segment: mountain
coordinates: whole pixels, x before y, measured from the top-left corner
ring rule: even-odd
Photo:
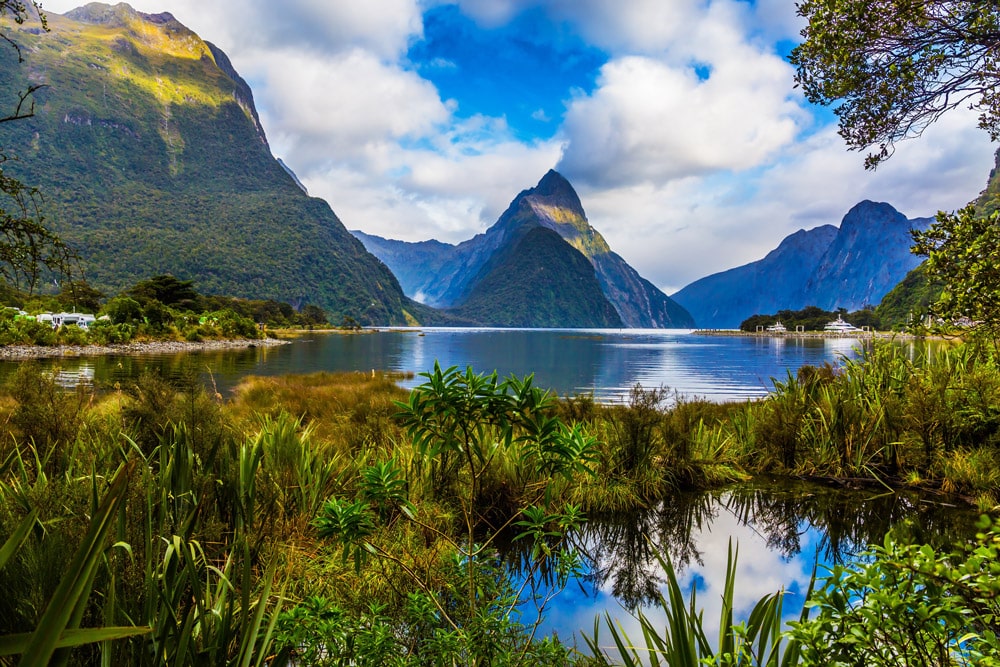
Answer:
[[[803,303],[830,310],[842,307],[853,310],[875,305],[913,269],[922,261],[909,251],[913,243],[910,233],[911,229],[925,230],[933,222],[932,218],[909,219],[888,204],[863,201],[852,208],[844,218],[837,235],[814,273],[805,286]]]
[[[807,282],[836,236],[838,229],[831,224],[808,230],[800,230],[785,238],[778,247],[760,260],[695,281],[671,296],[691,312],[700,328],[736,328],[748,316],[760,313],[773,313],[783,309],[795,309],[791,302],[797,302],[797,298],[792,296],[796,288]]]
[[[453,309],[456,315],[489,326],[542,327],[589,327],[612,328],[621,327],[622,323],[618,313],[602,292],[593,266],[584,255],[564,241],[556,232],[536,225],[524,231],[520,238],[500,249],[484,274],[475,281],[469,294],[460,307]]]
[[[80,254],[85,279],[110,295],[148,276],[167,273],[195,281],[199,291],[320,305],[336,321],[347,315],[367,324],[404,324],[407,320],[405,309],[411,306],[391,272],[350,235],[325,201],[309,197],[291,173],[271,153],[248,86],[222,51],[166,14],[144,14],[127,6],[92,3],[61,16],[49,13],[48,34],[28,25],[9,27],[27,60],[22,65],[8,53],[0,54],[0,104],[12,109],[13,92],[38,83],[33,118],[4,124],[0,136],[5,149],[19,159],[4,165],[5,172],[40,190],[46,223]]]
[[[701,328],[736,328],[745,319],[755,314],[800,309],[811,304],[827,311],[841,308],[856,310],[876,304],[920,262],[909,252],[911,228],[925,229],[931,222],[930,218],[908,219],[888,204],[863,201],[852,208],[844,217],[839,227],[824,225],[808,231],[800,230],[785,238],[776,249],[760,260],[697,280],[671,296],[690,311]]]
[[[357,229],[350,232],[362,242],[366,249],[386,264],[396,277],[405,293],[420,302],[436,305],[439,301],[426,298],[429,292],[434,292],[433,278],[440,272],[447,261],[452,258],[455,246],[435,240],[424,241],[413,243],[389,239],[367,234]]]
[[[609,247],[606,241],[588,222],[578,195],[567,180],[551,169],[535,187],[519,193],[495,224],[484,233],[454,246],[433,241],[413,243],[382,239],[354,231],[370,251],[388,265],[399,279],[405,293],[432,306],[468,312],[464,307],[476,292],[479,282],[489,275],[514,275],[510,264],[517,256],[510,249],[521,242],[527,232],[538,226],[555,232],[563,242],[583,255],[593,267],[600,293],[614,308],[622,325],[629,327],[682,328],[693,326],[694,321],[688,313],[640,275]],[[526,295],[506,294],[510,298],[525,303],[508,303],[511,313],[521,311],[530,301]],[[577,272],[570,254],[561,252],[564,270]],[[588,302],[597,305],[597,298],[588,298]],[[606,326],[595,321],[588,326]],[[567,312],[567,318],[576,317]]]

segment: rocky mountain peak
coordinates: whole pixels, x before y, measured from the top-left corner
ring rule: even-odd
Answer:
[[[888,203],[863,200],[852,207],[844,217],[841,223],[841,231],[849,230],[853,227],[868,225],[875,223],[883,225],[893,223],[908,224],[905,216]]]
[[[576,192],[568,180],[551,168],[543,177],[535,187],[525,192],[525,195],[537,198],[541,197],[553,204],[568,208],[583,214],[583,206]]]
[[[137,11],[130,5],[126,3],[120,3],[113,5],[97,2],[92,2],[65,13],[65,17],[76,21],[98,25],[125,28],[135,21],[142,21],[157,25],[174,25],[183,27],[169,11],[155,14],[147,14]]]

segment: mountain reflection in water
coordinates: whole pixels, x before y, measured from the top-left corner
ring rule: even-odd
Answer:
[[[838,363],[842,356],[850,354],[859,341],[851,338],[796,338],[782,339],[732,336],[700,336],[684,330],[428,329],[387,330],[361,335],[312,334],[284,346],[219,351],[49,359],[41,364],[70,371],[83,364],[92,368],[95,383],[102,387],[126,384],[144,372],[153,372],[171,380],[199,379],[209,389],[225,396],[247,375],[269,376],[320,371],[391,371],[416,374],[430,371],[437,361],[443,366],[471,366],[478,372],[497,371],[501,376],[534,374],[536,386],[548,388],[563,396],[592,393],[599,402],[621,400],[637,382],[646,387],[664,386],[688,397],[701,397],[716,401],[737,400],[762,396],[773,387],[772,378],[783,379],[804,364]],[[0,363],[0,380],[14,371],[19,362]],[[424,379],[416,376],[406,387],[418,385]]]

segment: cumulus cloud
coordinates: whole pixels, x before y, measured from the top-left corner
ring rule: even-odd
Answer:
[[[753,53],[713,62],[707,79],[701,79],[693,67],[681,69],[647,57],[632,56],[613,60],[603,67],[596,92],[572,101],[563,126],[568,146],[559,167],[569,176],[591,184],[618,185],[640,181],[660,182],[720,169],[745,169],[759,164],[795,138],[803,113],[786,96],[791,87],[788,69],[774,56]]]
[[[324,161],[355,162],[363,158],[371,159],[383,144],[434,134],[436,126],[449,120],[450,112],[433,85],[415,73],[383,62],[367,51],[356,49],[345,53],[321,59],[299,52],[281,52],[279,56],[259,56],[249,61],[261,83],[259,87],[260,109],[267,127],[280,128],[272,140],[278,151],[294,157],[296,168],[308,171]]]
[[[180,21],[206,39],[220,46],[238,63],[238,55],[243,52],[293,47],[315,53],[336,53],[361,48],[385,60],[395,60],[405,52],[410,42],[422,34],[422,13],[420,0],[367,0],[363,2],[330,2],[326,0],[284,0],[279,4],[269,0],[218,0],[210,3],[199,0],[128,0],[135,9],[149,13],[170,12]],[[44,4],[46,11],[63,13],[81,4],[80,0],[47,0]]]

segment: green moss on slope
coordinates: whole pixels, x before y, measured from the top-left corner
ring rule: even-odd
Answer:
[[[204,292],[320,305],[335,322],[348,315],[365,324],[405,324],[404,307],[408,302],[391,272],[350,235],[325,201],[307,197],[271,155],[246,88],[216,50],[166,15],[147,16],[122,6],[89,5],[70,14],[82,20],[52,16],[50,34],[15,33],[28,61],[20,66],[14,57],[0,57],[0,99],[4,105],[29,82],[47,85],[36,94],[35,117],[3,126],[0,142],[20,159],[3,167],[44,194],[43,211],[49,225],[81,254],[85,276],[98,289],[113,294],[143,277],[166,273],[193,280]]]

